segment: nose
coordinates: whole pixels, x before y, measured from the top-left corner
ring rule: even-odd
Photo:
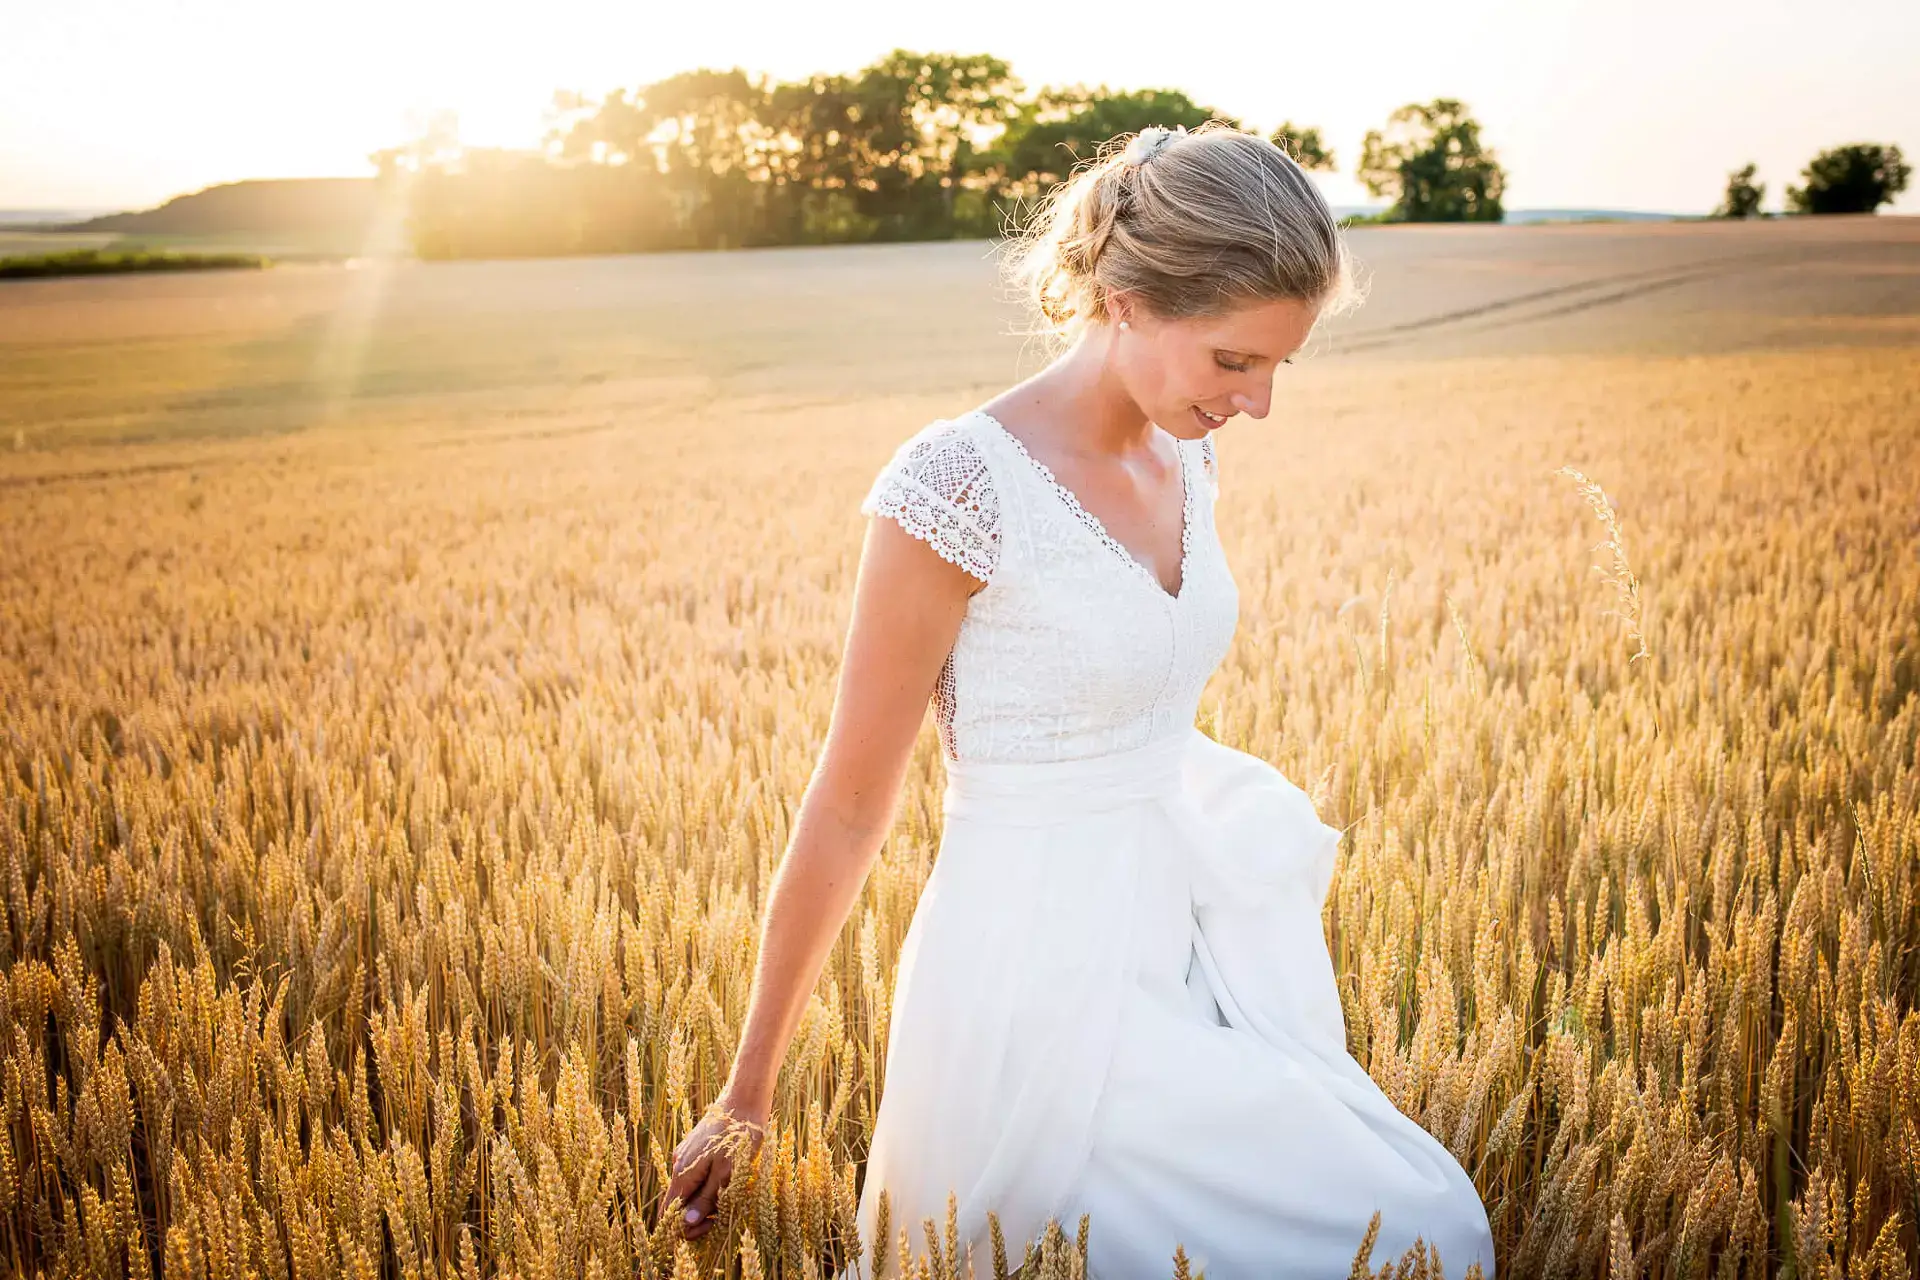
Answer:
[[[1237,411],[1255,419],[1263,419],[1269,413],[1271,398],[1271,385],[1267,384],[1262,386],[1257,396],[1250,396],[1241,392],[1234,392],[1230,398]]]

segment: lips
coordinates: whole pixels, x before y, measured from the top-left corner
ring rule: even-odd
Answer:
[[[1214,416],[1196,406],[1191,406],[1191,411],[1197,422],[1209,431],[1217,428],[1225,422],[1230,415]]]

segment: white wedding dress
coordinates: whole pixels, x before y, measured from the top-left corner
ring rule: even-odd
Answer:
[[[1171,1276],[1176,1243],[1210,1280],[1344,1277],[1373,1212],[1383,1213],[1374,1262],[1399,1257],[1418,1235],[1437,1246],[1449,1280],[1477,1261],[1494,1280],[1493,1241],[1476,1187],[1449,1151],[1389,1101],[1350,1053],[1320,914],[1339,840],[1302,791],[1263,760],[1214,742],[1194,726],[1200,695],[1237,627],[1238,594],[1213,526],[1218,468],[1210,440],[1177,441],[1185,497],[1180,590],[1172,596],[1000,422],[981,410],[928,424],[900,446],[860,507],[888,517],[987,584],[973,596],[933,700],[947,771],[942,842],[900,953],[882,1093],[857,1213],[870,1277],[876,1249],[895,1273],[899,1229],[924,1250],[923,1217],[943,1226],[950,1189],[980,1275],[990,1275],[986,1212],[997,1213],[1012,1257],[1056,1215],[1069,1235],[1090,1212],[1089,1269],[1096,1280],[1158,1280]],[[874,1240],[880,1188],[889,1191],[891,1241]]]

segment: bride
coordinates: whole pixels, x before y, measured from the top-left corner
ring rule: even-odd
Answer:
[[[891,823],[916,733],[931,700],[947,772],[940,851],[901,946],[882,1090],[856,1218],[869,1259],[889,1259],[894,1240],[876,1239],[883,1188],[893,1235],[945,1217],[951,1190],[962,1244],[984,1257],[990,1210],[1014,1243],[1089,1213],[1088,1267],[1098,1280],[1170,1276],[1176,1244],[1212,1280],[1344,1276],[1373,1213],[1383,1215],[1376,1250],[1395,1258],[1423,1236],[1455,1278],[1473,1262],[1495,1275],[1489,1223],[1473,1182],[1447,1149],[1392,1104],[1350,1054],[1320,914],[1339,840],[1302,791],[1265,761],[1213,741],[1194,726],[1199,698],[1236,629],[1239,596],[1213,525],[1221,472],[1211,435],[1232,417],[1267,418],[1275,374],[1350,290],[1347,254],[1329,207],[1294,162],[1272,143],[1215,120],[1194,131],[1144,129],[1059,188],[1010,261],[1045,321],[1071,344],[1048,368],[975,409],[927,424],[900,445],[861,504],[870,516],[831,724],[767,905],[749,1013],[725,1090],[676,1151],[666,1196],[686,1203],[686,1237],[703,1234],[737,1155],[760,1140],[790,1035]]]

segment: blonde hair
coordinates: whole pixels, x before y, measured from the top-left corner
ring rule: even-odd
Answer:
[[[1272,141],[1215,118],[1193,131],[1153,128],[1111,139],[1052,192],[1026,227],[1013,230],[1006,268],[1009,280],[1039,314],[1043,332],[1061,342],[1090,323],[1104,323],[1108,294],[1130,291],[1154,314],[1172,319],[1220,314],[1244,302],[1292,299],[1318,304],[1324,317],[1357,301],[1351,259],[1333,212],[1297,163]]]

